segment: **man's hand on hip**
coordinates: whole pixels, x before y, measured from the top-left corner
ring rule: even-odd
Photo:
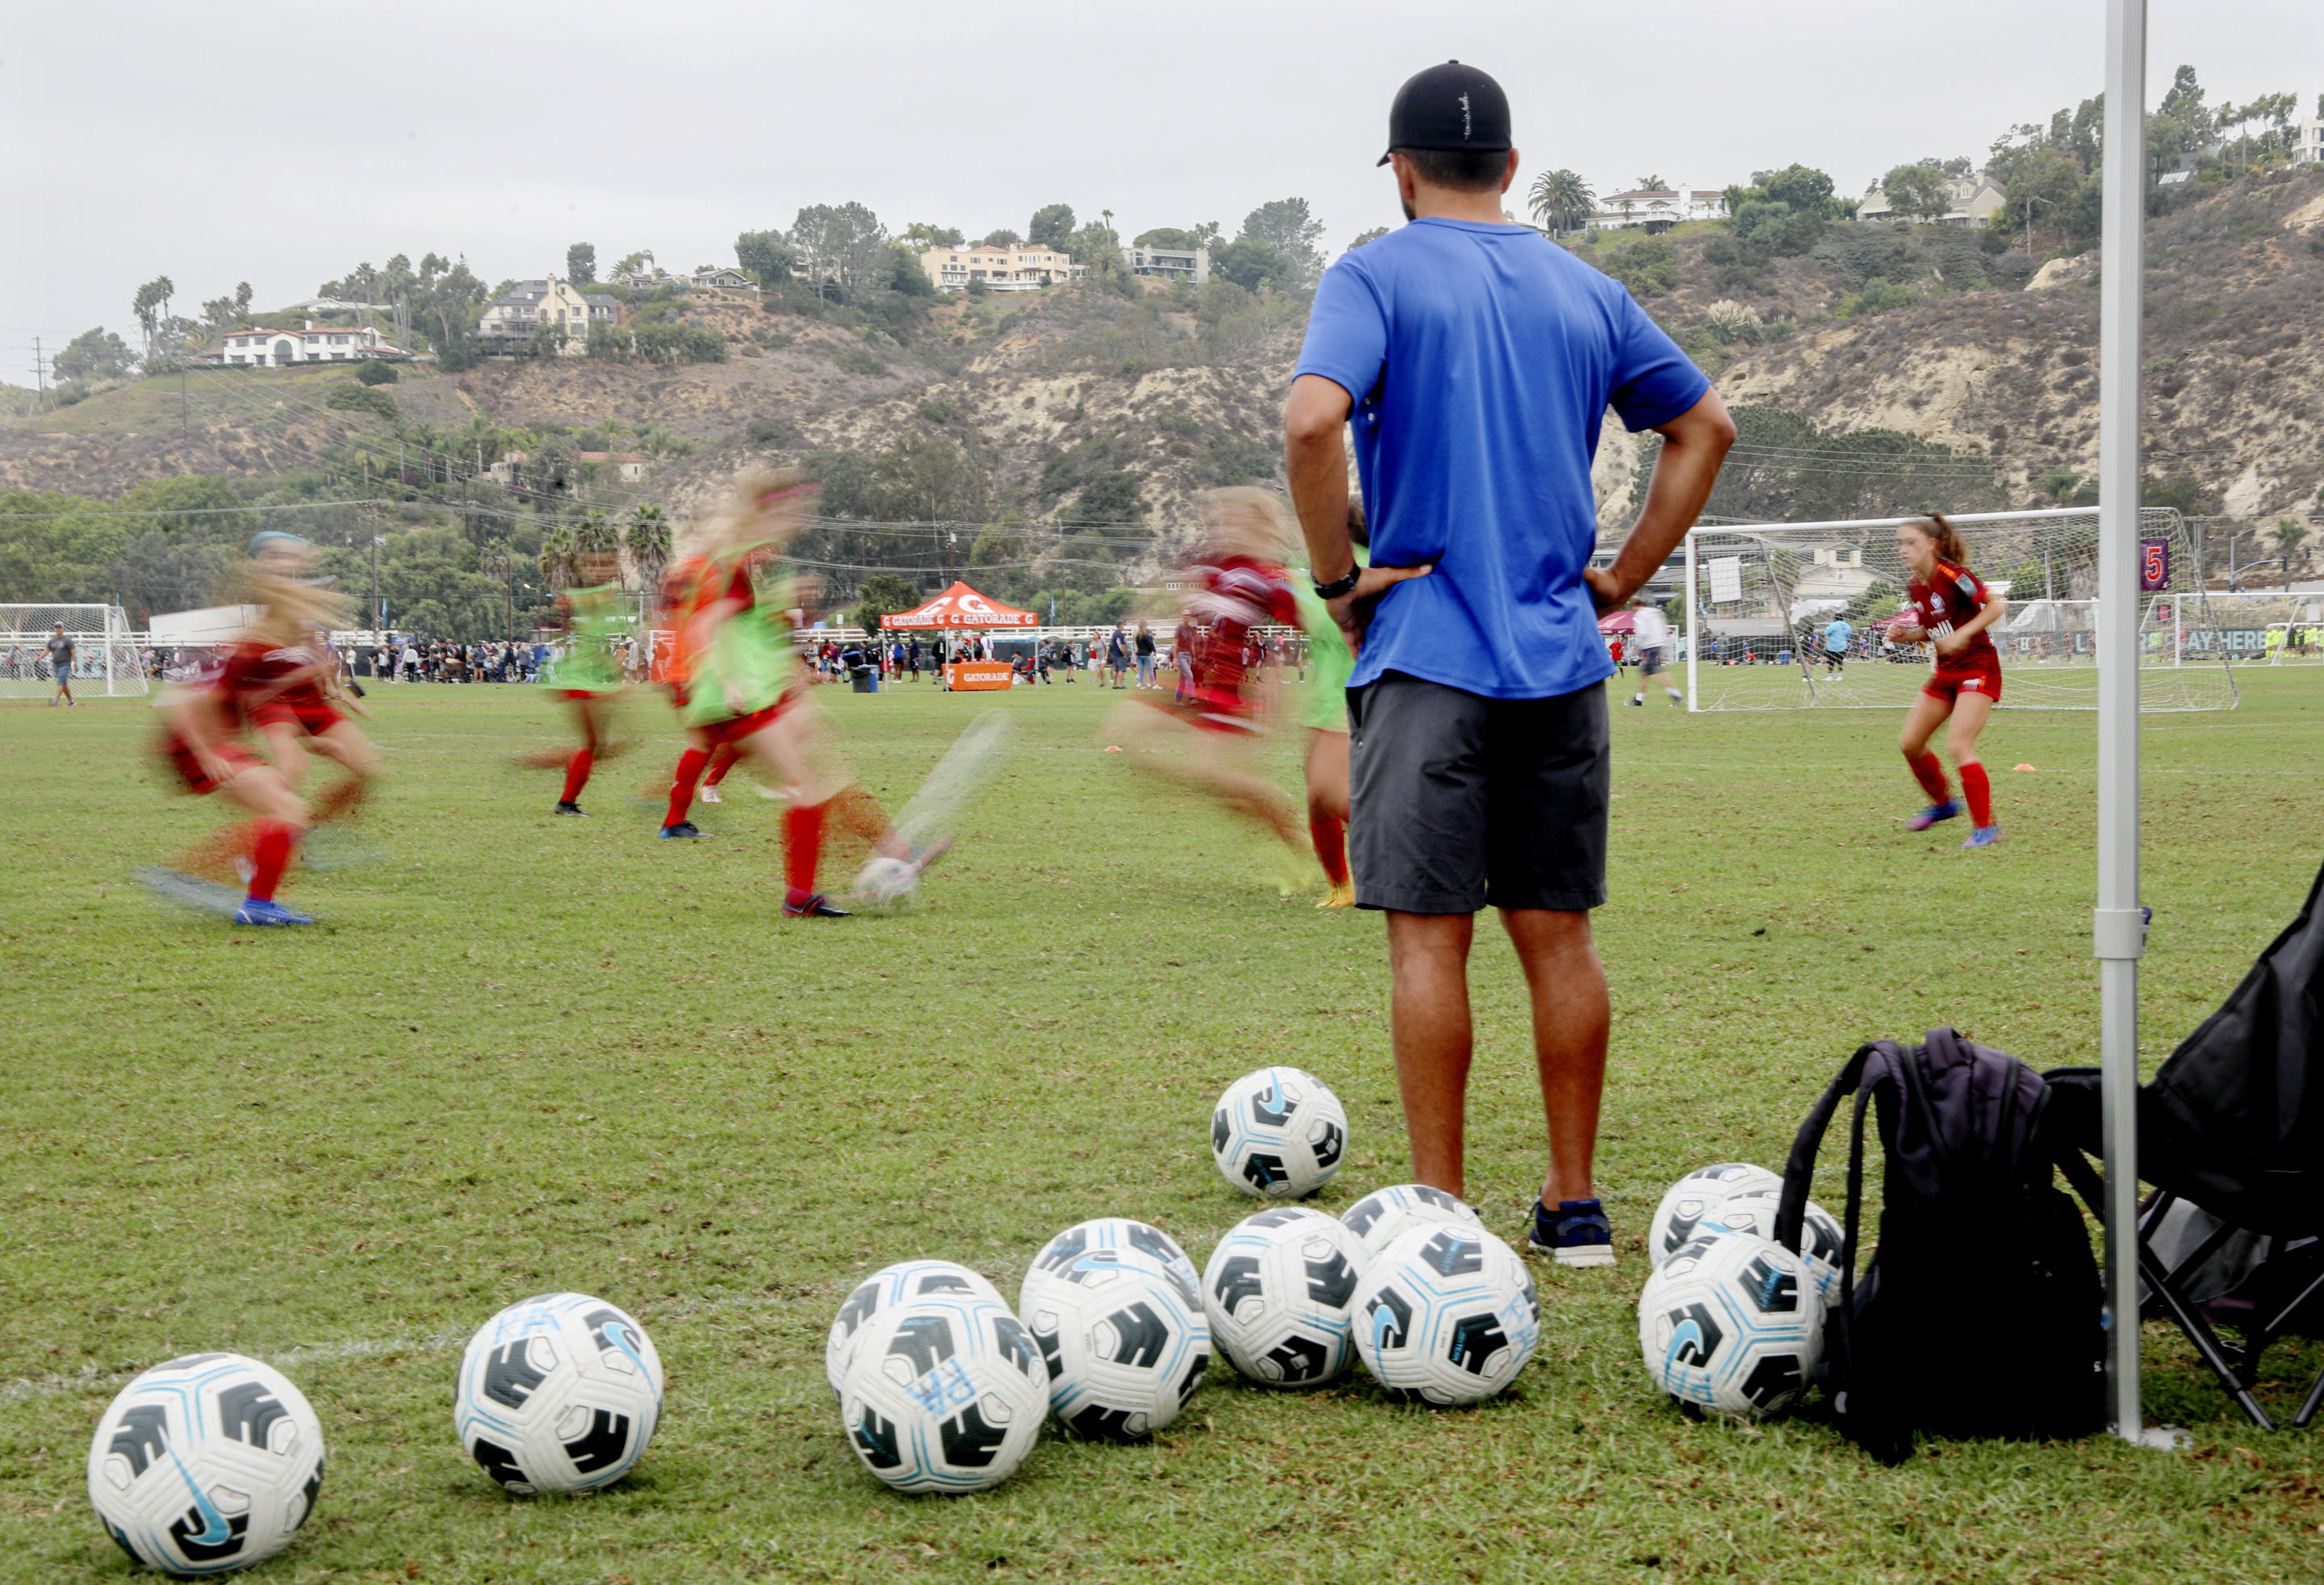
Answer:
[[[1339,599],[1326,602],[1326,608],[1347,639],[1352,652],[1360,652],[1363,633],[1368,628],[1381,595],[1396,584],[1429,575],[1433,570],[1433,563],[1413,567],[1369,567],[1362,569],[1354,590]]]

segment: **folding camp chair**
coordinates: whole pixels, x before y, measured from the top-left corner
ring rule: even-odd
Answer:
[[[2187,1336],[2215,1376],[2256,1425],[2274,1427],[2252,1392],[2262,1354],[2286,1333],[2324,1334],[2324,871],[2320,871],[2299,915],[2267,949],[2222,1006],[2181,1044],[2138,1094],[2139,1176],[2158,1191],[2143,1208],[2135,1242],[2149,1315],[2166,1316]],[[2099,1070],[2065,1067],[2047,1073],[2056,1137],[2070,1143],[2059,1165],[2095,1217],[2104,1220],[2102,1186],[2089,1159],[2102,1155]],[[2319,1373],[2293,1422],[2304,1427],[2324,1406],[2324,1373]],[[2209,1215],[2190,1239],[2185,1204]],[[2221,1272],[2222,1257],[2239,1254],[2236,1270]],[[2221,1338],[2223,1324],[2241,1334],[2240,1345]]]

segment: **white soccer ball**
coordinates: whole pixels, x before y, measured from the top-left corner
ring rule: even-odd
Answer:
[[[1030,1334],[1005,1306],[973,1294],[953,1292],[921,1297],[883,1309],[864,1324],[840,1387],[843,1427],[863,1466],[891,1488],[902,1491],[967,1492],[996,1486],[1014,1472],[1035,1445],[1050,1404],[1048,1377]]]
[[[1348,1124],[1343,1107],[1333,1091],[1320,1080],[1296,1067],[1269,1067],[1245,1075],[1225,1089],[1214,1110],[1211,1134],[1214,1160],[1225,1179],[1245,1193],[1271,1198],[1301,1198],[1317,1192],[1335,1175],[1345,1153]]]
[[[1810,1200],[1804,1207],[1799,1254],[1812,1277],[1818,1297],[1828,1304],[1837,1299],[1840,1284],[1840,1266],[1845,1240],[1840,1224],[1817,1203]],[[1783,1190],[1779,1187],[1748,1190],[1725,1197],[1700,1226],[1703,1230],[1715,1227],[1773,1240]]]
[[[1655,1383],[1676,1398],[1717,1412],[1750,1418],[1783,1412],[1803,1394],[1821,1350],[1823,1304],[1803,1263],[1781,1246],[1757,1237],[1707,1224],[1651,1275],[1639,1298],[1638,1337],[1645,1363]]]
[[[1391,1241],[1414,1228],[1449,1222],[1471,1230],[1481,1230],[1481,1224],[1473,1210],[1453,1195],[1426,1185],[1413,1184],[1381,1188],[1361,1199],[1342,1214],[1341,1221],[1363,1243],[1368,1258],[1376,1258]]]
[[[479,1328],[466,1349],[456,1393],[456,1429],[467,1453],[509,1493],[592,1491],[617,1481],[638,1461],[657,1427],[665,1378],[655,1348],[641,1325],[622,1310],[590,1295],[567,1293],[536,1296],[504,1309]]]
[[[916,891],[920,871],[904,860],[876,853],[860,870],[853,885],[853,895],[861,905],[872,908],[896,908],[906,902]]]
[[[1200,1314],[1203,1304],[1198,1273],[1182,1249],[1167,1234],[1148,1223],[1126,1218],[1100,1218],[1076,1224],[1057,1234],[1038,1253],[1021,1283],[1017,1311],[1020,1316],[1031,1314],[1043,1295],[1090,1281],[1094,1275],[1129,1266],[1165,1277],[1177,1289],[1187,1310]]]
[[[1692,1238],[1695,1225],[1711,1215],[1720,1203],[1732,1194],[1769,1188],[1781,1192],[1782,1179],[1778,1175],[1751,1164],[1731,1163],[1711,1166],[1691,1173],[1672,1184],[1659,1203],[1649,1229],[1647,1248],[1651,1264],[1657,1267]]]
[[[1516,1250],[1478,1224],[1443,1222],[1414,1226],[1372,1258],[1359,1281],[1351,1303],[1358,1353],[1379,1384],[1397,1400],[1447,1405],[1471,1404],[1499,1393],[1513,1381],[1535,1352],[1539,1335],[1539,1304],[1533,1277]]]
[[[1203,1273],[1204,1304],[1214,1343],[1238,1371],[1252,1381],[1270,1387],[1305,1387],[1328,1383],[1347,1367],[1352,1351],[1351,1301],[1368,1255],[1360,1239],[1337,1220],[1311,1207],[1280,1206],[1259,1212],[1238,1224],[1214,1249]]]
[[[1140,1440],[1174,1421],[1199,1386],[1210,1362],[1211,1337],[1202,1304],[1191,1302],[1173,1278],[1139,1265],[1099,1263],[1077,1267],[1072,1281],[1044,1284],[1020,1316],[1041,1351],[1048,1378],[1049,1406],[1061,1424],[1089,1439]]]
[[[945,1260],[927,1259],[897,1263],[878,1271],[853,1288],[836,1314],[826,1339],[826,1378],[835,1396],[841,1392],[841,1381],[864,1324],[884,1309],[921,1297],[948,1293],[970,1294],[1007,1308],[1005,1299],[988,1279],[967,1267]]]
[[[283,1551],[309,1516],[323,1478],[325,1451],[319,1421],[304,1396],[281,1374],[254,1359],[226,1352],[180,1358],[148,1369],[123,1388],[108,1407],[93,1439],[87,1466],[89,1498],[109,1534],[135,1563],[177,1575],[206,1574],[245,1568]]]

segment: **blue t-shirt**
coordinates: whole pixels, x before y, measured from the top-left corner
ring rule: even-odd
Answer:
[[[1597,539],[1591,470],[1603,415],[1609,404],[1632,431],[1666,423],[1695,406],[1710,383],[1618,283],[1527,227],[1430,217],[1416,221],[1337,261],[1318,287],[1296,374],[1319,374],[1347,390],[1374,563],[1392,567],[1434,563],[1433,574],[1394,585],[1379,602],[1351,682],[1361,687],[1391,669],[1491,697],[1549,697],[1600,682],[1613,672],[1582,574]]]
[[[1823,631],[1824,649],[1829,652],[1845,652],[1852,638],[1853,630],[1850,624],[1844,620],[1835,620],[1827,625]]]

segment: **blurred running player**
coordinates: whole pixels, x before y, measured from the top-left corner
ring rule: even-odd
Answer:
[[[1942,767],[1927,745],[1938,726],[1950,721],[1946,744],[1959,772],[1974,829],[1963,847],[1984,848],[1998,843],[2004,833],[1992,816],[1989,779],[1978,755],[1978,740],[2003,689],[1998,654],[1986,630],[2007,613],[2007,602],[1969,570],[1967,548],[1957,530],[1938,513],[1900,525],[1895,544],[1911,575],[1905,604],[1887,631],[1900,643],[1931,642],[1936,652],[1934,670],[1910,711],[1898,746],[1932,803],[1908,823],[1908,829],[1921,831],[1962,812],[1949,790]]]
[[[583,555],[579,567],[586,585],[566,590],[557,601],[567,631],[566,653],[542,675],[558,698],[572,707],[583,742],[565,761],[566,778],[555,815],[579,817],[586,814],[577,802],[599,758],[611,758],[614,749],[608,737],[612,708],[624,688],[620,650],[628,632],[617,582],[618,560],[612,551],[594,550]]]
[[[299,625],[312,618],[315,610],[284,591],[316,583],[319,553],[312,543],[296,535],[269,530],[248,543],[250,597],[265,613],[240,640],[239,674],[247,685],[241,702],[248,723],[258,731],[284,783],[296,793],[304,779],[310,750],[348,773],[316,800],[311,812],[317,825],[355,811],[379,771],[378,751],[339,707],[363,713],[346,694],[327,628]],[[351,618],[343,600],[326,603],[330,620]]]
[[[1345,636],[1308,579],[1296,576],[1288,579],[1299,624],[1307,638],[1307,659],[1314,672],[1300,711],[1309,741],[1305,772],[1309,834],[1330,888],[1318,908],[1351,908],[1355,900],[1345,843],[1350,804],[1350,737],[1345,689],[1355,660]],[[1360,502],[1351,500],[1348,514],[1349,534],[1360,565],[1367,561],[1368,534]]]
[[[901,896],[949,844],[936,842],[915,849],[897,834],[875,803],[857,786],[833,742],[826,716],[807,696],[808,678],[793,635],[806,621],[814,589],[803,579],[783,579],[761,591],[752,575],[805,527],[816,487],[796,472],[750,475],[739,483],[734,505],[710,525],[704,591],[682,642],[693,670],[684,717],[698,745],[712,751],[725,745],[763,767],[773,783],[791,789],[782,825],[786,889],[782,913],[790,917],[847,917],[816,887],[827,822],[833,818],[872,843],[885,897]]]
[[[1187,570],[1181,601],[1187,622],[1208,628],[1199,642],[1191,699],[1166,704],[1157,698],[1129,701],[1108,720],[1108,741],[1142,748],[1131,763],[1197,788],[1267,828],[1294,852],[1305,852],[1292,801],[1253,764],[1253,748],[1264,724],[1259,678],[1249,663],[1250,630],[1265,623],[1293,623],[1300,614],[1283,562],[1296,542],[1296,528],[1284,502],[1268,490],[1241,487],[1212,492],[1205,499],[1205,535]]]
[[[1669,624],[1660,607],[1646,598],[1637,597],[1631,602],[1634,625],[1632,636],[1639,662],[1637,689],[1628,705],[1643,708],[1648,678],[1663,677],[1662,686],[1674,706],[1683,707],[1684,696],[1671,682],[1665,669],[1671,631]]]

